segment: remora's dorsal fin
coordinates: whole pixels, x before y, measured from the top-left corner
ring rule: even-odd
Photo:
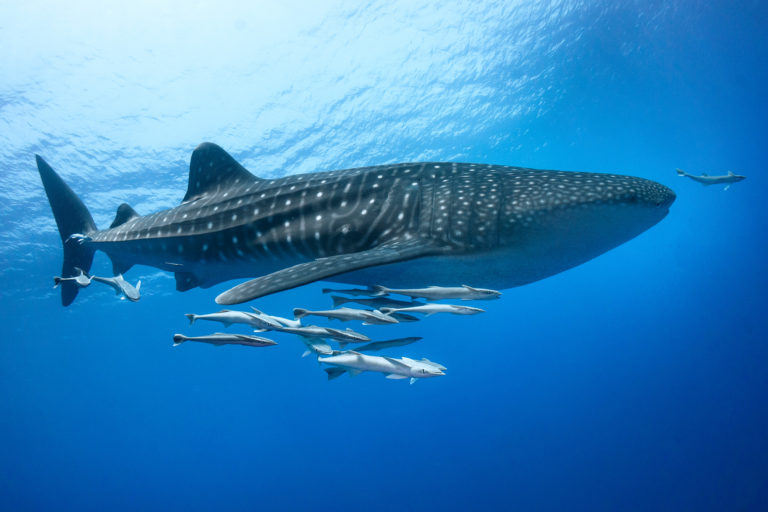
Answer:
[[[379,356],[382,357],[391,363],[401,368],[405,369],[410,370],[410,366],[404,362],[400,360],[389,357],[383,356]]]
[[[245,282],[226,291],[215,298],[218,304],[230,305],[240,303],[336,275],[373,266],[387,264],[440,253],[442,248],[427,240],[415,238],[409,240],[393,240],[375,248],[355,253],[337,255],[300,264]]]
[[[215,144],[206,142],[199,145],[194,151],[191,158],[188,188],[183,199],[183,203],[208,192],[214,192],[222,187],[234,187],[241,184],[260,180],[243,167],[223,149]]]
[[[118,207],[115,218],[110,226],[110,229],[121,225],[131,219],[139,216],[135,210],[131,206],[126,203],[123,203]]]

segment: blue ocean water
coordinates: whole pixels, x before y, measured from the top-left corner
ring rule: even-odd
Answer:
[[[308,2],[131,4],[29,2],[0,6],[0,303],[0,510],[762,510],[768,501],[768,348],[766,344],[766,174],[768,10],[761,1],[650,1],[640,2]],[[110,289],[89,288],[64,309],[50,278],[61,270],[60,239],[32,157],[44,156],[87,204],[100,228],[110,225],[117,205],[127,201],[141,214],[175,206],[185,193],[190,151],[206,139],[221,145],[255,174],[266,177],[404,161],[463,161],[642,176],[672,187],[679,196],[667,218],[644,234],[580,267],[510,291],[476,317],[439,317],[413,324],[367,328],[372,337],[423,336],[424,340],[391,353],[444,363],[448,375],[410,385],[371,374],[331,381],[297,341],[283,335],[272,348],[172,346],[172,333],[202,334],[213,329],[189,325],[183,313],[214,311],[214,297],[233,283],[179,293],[170,274],[147,267],[133,267],[125,277],[143,282],[141,302],[117,301]],[[330,307],[317,283],[257,300],[258,308],[287,317],[294,306]],[[676,166],[693,173],[743,173],[748,179],[724,191],[675,176]],[[92,271],[108,275],[110,262],[100,253]]]

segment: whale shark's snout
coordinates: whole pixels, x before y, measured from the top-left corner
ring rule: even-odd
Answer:
[[[662,189],[659,193],[657,207],[667,209],[673,204],[676,199],[676,194],[672,190],[665,186],[658,184]]]
[[[669,188],[655,181],[631,176],[608,175],[606,176],[593,178],[592,183],[582,183],[581,198],[577,193],[571,205],[583,210],[586,217],[583,221],[585,225],[591,224],[595,232],[603,232],[604,238],[628,239],[647,229],[661,220],[669,213],[669,209],[677,195]],[[582,214],[574,212],[574,218],[579,219]],[[566,209],[570,209],[566,200]]]
[[[600,204],[634,206],[663,210],[667,210],[676,199],[676,194],[670,188],[651,180],[629,176],[618,176],[610,175],[603,181],[584,184],[581,197],[577,194],[571,198],[577,202],[581,202],[589,204]]]
[[[676,197],[674,192],[666,186],[648,179],[622,175],[552,171],[524,171],[507,179],[509,195],[505,204],[503,231],[500,238],[501,245],[508,248],[499,260],[505,262],[492,267],[486,265],[490,272],[500,276],[506,287],[518,286],[550,276],[585,262],[635,237],[666,217]]]
[[[626,215],[635,216],[638,222],[654,224],[666,216],[670,207],[677,197],[674,191],[664,185],[651,180],[630,176],[608,175],[603,178],[597,175],[593,178],[583,180],[578,187],[574,187],[573,192],[569,197],[562,197],[560,206],[566,208],[573,207],[588,208],[595,207],[597,211],[603,211],[608,216],[620,219]],[[625,219],[627,227],[636,223]]]
[[[621,198],[630,203],[639,202],[649,207],[663,210],[667,210],[676,199],[676,194],[669,188],[659,183],[647,179],[630,177],[625,177],[627,190],[621,197]]]
[[[619,199],[624,205],[629,214],[638,217],[632,221],[626,221],[628,229],[636,229],[631,226],[637,225],[640,232],[662,220],[669,212],[670,207],[676,199],[676,195],[673,190],[657,182],[641,178],[629,177],[623,177],[627,182],[627,190]],[[619,213],[619,218],[623,217]]]

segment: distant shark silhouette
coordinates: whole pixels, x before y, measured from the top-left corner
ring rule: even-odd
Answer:
[[[208,287],[234,278],[256,277],[217,296],[216,303],[235,304],[318,280],[408,287],[464,283],[496,289],[514,287],[545,278],[589,260],[645,231],[664,217],[676,195],[667,187],[645,179],[619,175],[540,170],[480,164],[448,163],[405,163],[289,176],[270,180],[255,177],[216,144],[202,143],[192,153],[187,193],[178,207],[141,217],[128,204],[121,204],[109,229],[98,230],[83,202],[39,155],[35,158],[64,246],[62,277],[74,276],[76,267],[89,271],[95,250],[104,251],[112,259],[114,274],[123,273],[135,264],[144,264],[175,273],[177,290]],[[62,304],[71,305],[78,292],[77,286],[66,280],[62,284]]]

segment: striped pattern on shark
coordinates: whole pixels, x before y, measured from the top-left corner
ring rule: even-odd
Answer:
[[[180,206],[141,217],[129,205],[121,204],[109,229],[98,230],[83,202],[39,155],[36,162],[64,244],[63,278],[74,276],[76,266],[88,272],[96,249],[109,254],[116,275],[139,263],[175,273],[177,289],[206,288],[235,278],[254,278],[217,296],[219,304],[235,304],[322,279],[355,284],[385,282],[392,286],[409,287],[467,282],[494,289],[514,287],[542,279],[582,263],[638,235],[662,219],[676,196],[670,189],[652,181],[622,175],[540,170],[483,164],[432,162],[395,164],[288,176],[270,180],[255,177],[216,144],[202,143],[192,154],[187,191]],[[66,280],[62,284],[62,303],[67,306],[76,298],[78,287]]]

